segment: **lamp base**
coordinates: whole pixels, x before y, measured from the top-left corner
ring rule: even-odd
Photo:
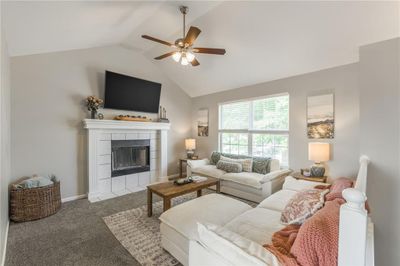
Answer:
[[[310,171],[312,177],[323,177],[325,173],[325,168],[322,164],[318,163],[315,163],[315,164],[311,166]]]
[[[192,159],[194,155],[194,151],[192,150],[188,150],[187,153],[187,157],[188,159]]]

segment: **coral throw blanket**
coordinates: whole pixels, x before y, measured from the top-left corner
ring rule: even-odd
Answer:
[[[345,201],[341,198],[337,198],[326,202],[324,207],[305,222],[301,227],[297,225],[290,225],[275,233],[272,238],[272,243],[263,246],[274,254],[283,265],[296,266],[300,265],[305,266],[337,266],[338,248],[339,220],[340,207]]]

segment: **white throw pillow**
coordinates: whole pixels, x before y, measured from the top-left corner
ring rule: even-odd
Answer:
[[[241,164],[242,166],[242,170],[245,172],[252,172],[253,159],[252,158],[240,159],[235,159],[227,157],[221,155],[220,158],[220,160],[232,162],[236,162]]]
[[[264,265],[276,266],[280,266],[278,259],[270,252],[259,244],[241,236],[238,234],[220,226],[210,224],[204,225],[198,222],[198,231],[200,240],[203,245],[208,248],[233,265],[245,265],[266,266]]]

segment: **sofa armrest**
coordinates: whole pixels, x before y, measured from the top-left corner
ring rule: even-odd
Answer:
[[[192,168],[201,167],[199,166],[209,165],[210,163],[209,159],[203,159],[199,160],[189,160],[187,161],[187,165]]]
[[[292,170],[288,169],[284,169],[282,170],[277,170],[269,173],[265,175],[264,176],[260,182],[262,184],[272,181],[272,180],[282,178],[288,176],[291,172],[292,174]]]
[[[300,191],[304,189],[311,189],[318,185],[328,185],[330,184],[318,182],[305,180],[298,180],[291,176],[286,176],[283,185],[283,189],[296,191]]]

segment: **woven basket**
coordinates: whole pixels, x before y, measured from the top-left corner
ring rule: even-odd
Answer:
[[[22,189],[12,188],[10,192],[10,219],[14,221],[19,222],[35,220],[50,216],[56,213],[61,207],[60,182],[55,182],[54,184],[42,187],[34,188],[24,188]]]

